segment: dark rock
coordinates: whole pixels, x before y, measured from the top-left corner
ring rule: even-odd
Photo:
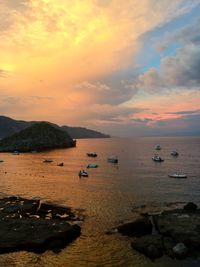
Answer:
[[[175,210],[171,211],[166,211],[159,215],[154,216],[154,221],[157,229],[161,235],[166,236],[171,238],[177,243],[183,243],[189,248],[199,248],[200,246],[200,212],[198,212],[192,213],[185,210]]]
[[[39,200],[31,200],[15,197],[0,199],[0,253],[4,253],[23,250],[31,251],[40,253],[46,250],[57,250],[66,246],[70,242],[81,235],[81,229],[78,225],[70,223],[70,217],[77,217],[70,208],[55,206],[52,204],[40,204]],[[55,215],[60,213],[60,217]]]
[[[152,232],[152,224],[148,217],[147,219],[145,216],[145,218],[141,218],[136,220],[132,222],[126,223],[117,227],[118,231],[124,235],[131,236],[139,237],[145,235],[151,234]]]
[[[184,207],[184,211],[185,210],[193,212],[197,210],[198,206],[192,202],[187,203]]]
[[[187,257],[188,252],[188,248],[186,247],[184,243],[177,243],[172,249],[173,252],[175,257],[179,259],[183,259]]]
[[[173,248],[176,244],[176,243],[172,238],[168,237],[163,237],[163,250],[165,254],[172,258],[174,258],[175,254],[174,256]]]
[[[151,259],[153,260],[162,256],[163,255],[162,246],[162,237],[159,235],[147,235],[140,238],[133,240],[131,244],[134,249],[139,252],[145,255]]]

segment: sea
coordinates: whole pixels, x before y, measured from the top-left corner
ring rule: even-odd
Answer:
[[[82,235],[59,253],[48,251],[42,254],[37,254],[24,251],[0,255],[0,267],[103,267],[200,267],[200,259],[192,258],[181,261],[165,256],[153,262],[132,249],[130,238],[114,233],[110,235],[106,233],[120,224],[137,218],[141,212],[156,212],[181,206],[190,201],[200,205],[200,137],[145,137],[145,138],[78,139],[76,148],[60,149],[39,153],[22,153],[16,156],[9,153],[0,154],[0,160],[4,160],[0,165],[0,197],[15,195],[30,198],[39,198],[44,202],[51,202],[76,209],[84,215],[85,219],[81,226],[82,230]],[[88,169],[89,177],[80,179],[78,175],[80,169],[85,169],[88,163],[98,163],[98,169]],[[188,179],[179,179],[169,178],[168,174],[179,172],[187,174]],[[117,155],[119,160],[118,164],[108,163],[107,158],[111,155]],[[153,153],[158,153],[165,161],[160,163],[152,160]],[[94,151],[99,155],[95,158],[90,158],[85,153]],[[169,154],[173,149],[179,152],[179,157],[174,157]],[[53,163],[43,163],[43,159],[52,159]],[[155,145],[161,145],[161,151],[155,151]],[[65,163],[63,167],[56,166],[61,162]]]

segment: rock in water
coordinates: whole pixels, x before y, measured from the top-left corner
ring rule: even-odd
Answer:
[[[50,204],[42,204],[37,200],[31,200],[15,197],[0,199],[0,253],[5,253],[23,250],[40,253],[49,250],[57,250],[62,248],[79,236],[81,233],[81,227],[75,224],[70,223],[75,216],[70,208],[61,207]],[[52,215],[48,217],[49,213]],[[58,214],[62,217],[56,216]]]
[[[198,206],[192,202],[187,203],[184,207],[184,211],[185,210],[193,212],[197,210]]]
[[[40,122],[42,123],[37,123],[13,135],[0,140],[0,152],[11,152],[15,151],[24,152],[30,152],[34,150],[39,151],[47,149],[60,148],[72,147],[76,145],[75,141],[65,132],[45,122]]]
[[[187,256],[188,250],[188,249],[185,245],[184,243],[178,243],[173,247],[172,251],[173,249],[174,256],[178,258],[183,259]]]
[[[152,232],[152,224],[149,218],[140,218],[132,222],[126,223],[117,227],[118,231],[124,235],[131,236],[139,237],[144,235],[151,234]]]
[[[160,235],[147,235],[140,238],[138,238],[132,241],[131,246],[137,251],[147,256],[148,257],[153,260],[162,256],[163,255],[162,248],[162,239]]]

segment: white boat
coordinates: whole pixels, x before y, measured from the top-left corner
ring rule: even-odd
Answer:
[[[87,155],[89,157],[97,157],[97,153],[95,152],[88,152]]]
[[[152,160],[156,162],[163,162],[165,160],[163,159],[159,156],[158,155],[154,155],[154,157],[152,157]]]
[[[161,150],[161,146],[159,144],[155,146],[155,150]]]
[[[176,173],[168,175],[170,178],[187,178],[187,176],[188,175],[179,173]]]
[[[170,154],[173,156],[178,156],[180,154],[176,151],[172,151]]]
[[[87,165],[87,168],[97,168],[99,166],[97,164],[91,163]]]
[[[107,158],[107,160],[108,162],[113,163],[118,163],[118,157],[113,155]]]
[[[83,170],[80,170],[78,176],[79,174],[80,179],[82,177],[88,177],[89,176],[87,172]]]

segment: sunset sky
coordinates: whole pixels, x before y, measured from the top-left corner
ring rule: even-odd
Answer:
[[[29,120],[47,120],[61,125],[82,126],[118,136],[171,135],[181,134],[192,135],[200,134],[200,0],[122,0],[0,0],[0,114],[16,119]]]

